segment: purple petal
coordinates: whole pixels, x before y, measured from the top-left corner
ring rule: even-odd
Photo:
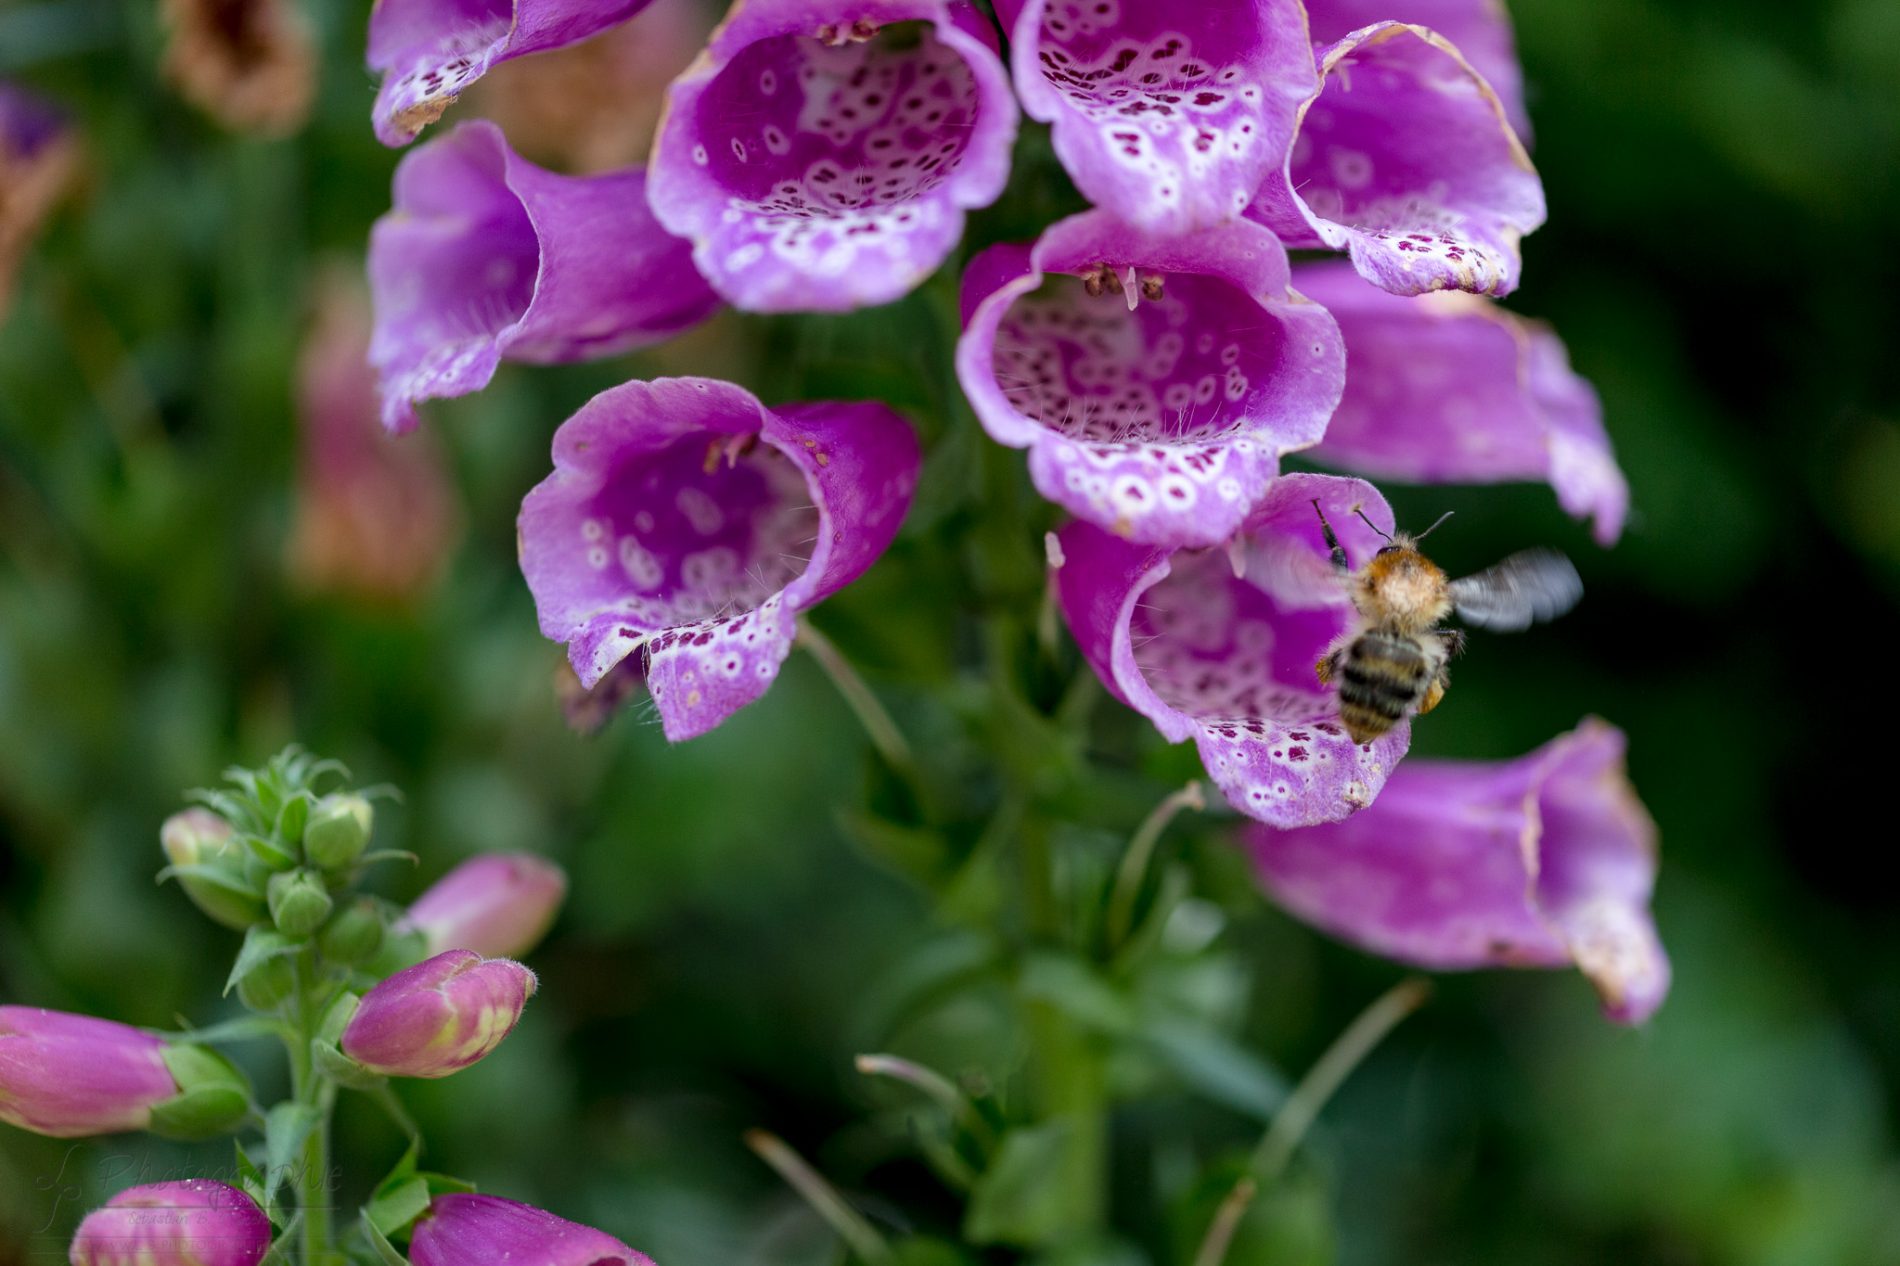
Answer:
[[[1232,220],[1284,159],[1300,104],[1318,89],[1302,8],[1295,0],[1234,0],[1225,4],[1160,0],[1000,0],[997,14],[1011,32],[1014,79],[1026,114],[1052,125],[1055,151],[1078,187],[1092,202],[1132,224],[1158,235],[1179,235]]]
[[[82,1220],[69,1251],[70,1266],[256,1266],[270,1247],[273,1232],[268,1217],[248,1195],[234,1186],[208,1180],[185,1180],[142,1185],[121,1192]]]
[[[1348,263],[1303,264],[1295,272],[1295,286],[1332,312],[1345,338],[1349,368],[1343,399],[1313,457],[1377,477],[1432,483],[1537,480],[1550,482],[1568,513],[1594,519],[1598,542],[1612,545],[1621,533],[1628,507],[1629,487],[1615,461],[1594,390],[1571,370],[1561,341],[1544,325],[1517,317],[1485,298],[1454,292],[1411,297],[1393,296],[1362,280]]]
[[[1249,837],[1265,884],[1275,899],[1304,920],[1377,953],[1432,969],[1576,965],[1598,988],[1610,1019],[1638,1024],[1655,1011],[1668,990],[1670,970],[1649,910],[1656,872],[1655,827],[1623,774],[1624,736],[1602,721],[1592,719],[1524,758],[1507,763],[1413,761],[1394,774],[1373,809],[1346,821],[1292,832],[1256,828]]]
[[[1319,685],[1314,665],[1352,619],[1340,586],[1319,587],[1332,577],[1312,500],[1318,497],[1354,565],[1371,556],[1383,540],[1352,511],[1356,505],[1388,532],[1392,513],[1376,489],[1360,480],[1295,473],[1275,480],[1231,550],[1168,551],[1129,544],[1087,523],[1071,523],[1059,534],[1062,561],[1055,574],[1064,615],[1085,656],[1114,695],[1148,717],[1169,741],[1195,740],[1210,776],[1239,811],[1276,826],[1293,827],[1340,819],[1370,804],[1409,744],[1409,726],[1403,723],[1371,744],[1353,744],[1338,724],[1337,692]]]
[[[985,429],[1002,444],[1030,449],[1030,470],[1040,493],[1084,519],[1139,543],[1172,546],[1214,545],[1232,535],[1278,472],[1280,455],[1318,442],[1341,393],[1345,359],[1337,328],[1323,309],[1290,292],[1285,251],[1271,233],[1251,223],[1233,221],[1184,238],[1154,239],[1097,210],[1064,220],[1048,229],[1034,247],[996,246],[974,259],[965,278],[966,327],[956,354],[959,379]],[[1159,287],[1158,297],[1142,298],[1143,287]]]
[[[371,68],[384,74],[372,115],[377,138],[390,147],[405,145],[442,114],[466,88],[498,62],[576,42],[634,16],[651,0],[378,0],[371,12],[367,59]]]
[[[598,395],[558,430],[554,442],[555,472],[525,498],[520,518],[521,559],[546,636],[568,644],[570,661],[587,688],[637,649],[668,738],[676,741],[702,734],[765,693],[792,643],[798,614],[860,575],[892,541],[915,487],[919,451],[904,420],[877,403],[810,403],[769,410],[737,386],[703,378],[628,383]]]
[[[14,161],[32,159],[45,148],[67,136],[69,122],[64,112],[45,99],[4,81],[0,81],[0,155]]]
[[[1429,28],[1450,41],[1496,93],[1516,134],[1528,144],[1532,132],[1525,107],[1522,71],[1518,61],[1510,18],[1501,0],[1310,0],[1307,6],[1313,42],[1322,48],[1345,38],[1354,31],[1388,19]]]
[[[653,1266],[650,1259],[603,1232],[565,1220],[537,1208],[492,1196],[454,1193],[435,1196],[426,1214],[415,1225],[409,1253],[415,1266],[470,1266],[504,1262],[512,1266]]]
[[[50,1137],[76,1137],[145,1128],[151,1121],[151,1107],[176,1095],[179,1090],[163,1059],[164,1042],[132,1027],[107,1020],[22,1006],[0,1006],[0,1120]]]
[[[381,373],[385,425],[400,432],[415,426],[414,402],[469,394],[486,386],[501,359],[550,364],[604,357],[663,340],[701,321],[717,307],[717,298],[693,269],[687,244],[660,230],[645,208],[645,176],[638,168],[583,178],[549,173],[514,154],[495,125],[476,120],[406,157],[396,172],[393,210],[372,229],[369,266],[377,316],[370,357]]]
[[[1493,91],[1446,40],[1422,27],[1386,22],[1364,28],[1321,51],[1322,88],[1303,110],[1286,169],[1265,181],[1247,212],[1293,245],[1347,250],[1361,275],[1395,294],[1414,294],[1453,288],[1503,296],[1517,286],[1520,267],[1518,240],[1545,220],[1543,186]]]
[[[390,976],[365,994],[340,1038],[341,1050],[375,1074],[436,1079],[464,1069],[491,1053],[512,1030],[537,984],[535,973],[518,963],[502,958],[487,959],[469,950],[451,950]]]
[[[0,191],[0,275],[0,317],[5,317],[14,270],[38,231],[40,225],[73,181],[79,164],[79,147],[64,113],[47,101],[0,80]]]
[[[860,0],[817,8],[801,0],[745,0],[715,34],[707,53],[670,87],[668,110],[654,148],[649,196],[660,223],[695,243],[694,259],[715,288],[737,307],[752,311],[839,311],[891,301],[907,293],[938,267],[961,236],[965,210],[994,202],[1005,184],[1018,114],[993,45],[973,33],[968,5],[937,0]],[[914,40],[878,36],[878,28],[912,20],[932,24]]]
[[[485,956],[511,956],[527,952],[541,941],[565,897],[567,882],[564,872],[552,863],[531,854],[485,854],[458,865],[413,902],[406,913],[406,925],[425,933],[431,953],[463,948]]]

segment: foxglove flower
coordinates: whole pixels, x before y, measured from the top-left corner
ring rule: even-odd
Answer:
[[[1395,294],[1416,294],[1450,287],[1501,296],[1516,288],[1520,269],[1519,240],[1545,220],[1542,184],[1493,90],[1447,39],[1421,26],[1382,22],[1357,30],[1319,51],[1322,86],[1304,107],[1285,169],[1269,175],[1246,212],[1278,233],[1289,246],[1346,250],[1362,275]]]
[[[1350,609],[1315,588],[1332,580],[1314,499],[1320,502],[1353,566],[1358,567],[1384,543],[1376,531],[1392,531],[1392,513],[1380,493],[1361,480],[1295,473],[1276,479],[1227,549],[1175,552],[1128,543],[1087,523],[1071,523],[1059,533],[1055,575],[1062,610],[1082,652],[1112,694],[1149,718],[1169,741],[1195,740],[1208,774],[1237,810],[1275,826],[1294,827],[1340,819],[1370,804],[1409,745],[1409,723],[1402,722],[1371,744],[1354,744],[1339,724],[1337,691],[1319,684],[1315,664],[1351,618]]]
[[[404,927],[422,932],[431,954],[453,949],[469,950],[487,956],[511,956],[525,953],[541,941],[565,897],[567,883],[565,873],[556,865],[532,854],[488,854],[464,862],[437,881],[408,908]]]
[[[247,1194],[235,1187],[208,1180],[184,1180],[137,1186],[119,1193],[81,1222],[68,1254],[71,1266],[256,1266],[271,1246],[272,1230],[268,1217]]]
[[[1298,0],[1227,0],[1221,4],[1174,0],[997,0],[998,16],[1012,33],[1013,75],[1024,109],[1031,117],[1051,124],[1056,155],[1089,200],[1126,222],[1158,235],[1178,235],[1233,219],[1284,160],[1300,106],[1319,86],[1303,15]]]
[[[368,64],[384,76],[372,111],[376,135],[385,145],[403,146],[442,115],[468,87],[498,62],[574,43],[628,19],[645,7],[651,0],[378,0],[371,10],[367,54]]]
[[[1655,828],[1624,774],[1625,737],[1610,725],[1592,719],[1527,756],[1511,762],[1414,761],[1394,774],[1375,805],[1350,820],[1299,830],[1255,829],[1249,838],[1262,880],[1274,899],[1304,920],[1371,951],[1426,968],[1447,970],[1496,966],[1577,967],[1596,985],[1610,1019],[1639,1024],[1661,1005],[1671,974],[1649,910],[1657,868]]]
[[[21,1006],[0,1006],[0,1120],[49,1137],[76,1137],[150,1128],[180,1137],[204,1137],[218,1132],[242,1118],[248,1106],[248,1090],[238,1072],[216,1052],[186,1044],[173,1045],[130,1026],[102,1019]]]
[[[483,1262],[506,1262],[513,1266],[652,1266],[652,1260],[603,1232],[565,1220],[537,1208],[492,1196],[455,1193],[436,1196],[413,1230],[409,1254],[414,1266],[468,1266]]]
[[[668,738],[677,741],[703,734],[766,691],[791,647],[797,615],[853,580],[873,563],[893,539],[915,489],[917,444],[904,420],[879,403],[805,403],[769,409],[736,385],[706,379],[682,378],[628,383],[598,395],[562,426],[554,438],[555,472],[525,498],[519,521],[520,556],[545,635],[565,643],[582,686],[591,688],[612,668],[636,652]]]
[[[65,116],[47,101],[0,80],[0,317],[6,312],[14,271],[43,220],[65,191],[77,168],[77,147]]]
[[[316,86],[318,57],[309,22],[295,0],[165,0],[164,12],[172,33],[163,64],[166,76],[188,100],[234,131],[281,137],[299,130],[308,118]]]
[[[1547,326],[1520,318],[1484,298],[1454,291],[1410,298],[1388,294],[1364,280],[1341,261],[1299,266],[1293,275],[1298,290],[1327,307],[1344,336],[1349,367],[1343,399],[1312,457],[1372,476],[1427,483],[1538,480],[1550,482],[1566,512],[1594,520],[1595,536],[1606,547],[1619,538],[1628,508],[1629,486],[1616,463],[1594,389],[1571,370],[1563,344]]]
[[[706,318],[718,301],[694,270],[687,245],[660,230],[645,209],[645,175],[638,168],[584,178],[547,172],[514,154],[495,125],[477,120],[407,156],[395,173],[393,209],[372,228],[368,267],[376,314],[370,358],[381,373],[384,424],[397,432],[414,428],[416,401],[469,394],[485,387],[502,359],[546,364],[610,356],[670,337]]]
[[[490,1054],[514,1027],[537,984],[535,975],[521,964],[505,959],[486,959],[470,950],[451,950],[392,975],[371,989],[361,1000],[340,1038],[341,1051],[373,1074],[419,1078],[441,1078],[465,1069]]]
[[[982,424],[999,443],[1029,449],[1031,474],[1041,494],[1094,524],[1138,542],[1172,547],[1216,544],[1232,534],[1278,472],[1280,454],[1318,442],[1340,397],[1346,362],[1337,327],[1324,310],[1290,292],[1286,253],[1272,234],[1251,223],[1233,221],[1187,238],[1155,239],[1097,210],[1064,220],[1048,229],[1034,247],[996,246],[974,259],[965,279],[966,328],[956,353],[959,379]]]
[[[1453,44],[1496,93],[1516,134],[1528,143],[1532,131],[1524,102],[1523,75],[1517,58],[1511,21],[1502,0],[1309,0],[1307,7],[1311,37],[1317,48],[1324,49],[1359,29],[1390,19],[1431,29]]]
[[[315,325],[302,348],[296,369],[300,453],[294,521],[288,548],[288,569],[302,587],[391,604],[409,603],[425,591],[441,572],[461,531],[460,507],[441,452],[431,436],[419,435],[394,443],[380,424],[380,397],[375,374],[367,362],[372,327],[368,306],[354,285],[328,278],[319,291]]]
[[[961,236],[965,209],[989,205],[1003,190],[1018,117],[991,31],[966,0],[847,0],[817,7],[802,0],[741,0],[715,34],[705,55],[673,84],[651,163],[649,194],[655,215],[670,231],[692,239],[699,269],[732,304],[750,311],[840,311],[892,301],[914,288],[944,260]]]

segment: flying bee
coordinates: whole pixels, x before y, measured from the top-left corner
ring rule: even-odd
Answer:
[[[1485,571],[1455,581],[1420,552],[1417,543],[1449,517],[1449,512],[1417,537],[1402,533],[1388,536],[1355,507],[1361,518],[1387,541],[1366,564],[1354,572],[1317,499],[1313,501],[1336,574],[1344,578],[1356,618],[1315,665],[1321,685],[1338,681],[1341,720],[1355,743],[1366,743],[1386,733],[1404,717],[1429,713],[1447,693],[1449,661],[1463,650],[1465,633],[1437,627],[1452,613],[1473,626],[1499,631],[1518,631],[1566,613],[1582,595],[1581,578],[1567,558],[1552,550],[1534,549],[1512,554]]]

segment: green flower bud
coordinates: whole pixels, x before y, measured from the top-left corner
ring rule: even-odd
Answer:
[[[241,930],[264,920],[266,914],[262,891],[247,875],[247,859],[228,822],[206,808],[191,808],[168,817],[160,829],[161,845],[179,883],[189,899],[207,916],[225,926]]]
[[[265,959],[237,979],[235,986],[241,1001],[250,1010],[265,1013],[275,1012],[295,991],[295,965],[290,957],[280,955]]]
[[[179,1087],[179,1094],[151,1107],[151,1130],[176,1139],[207,1139],[236,1128],[249,1117],[251,1097],[249,1085],[239,1070],[222,1055],[206,1047],[188,1044],[168,1045],[160,1056]]]
[[[316,931],[329,917],[333,902],[320,876],[306,868],[273,875],[268,886],[268,904],[272,920],[279,931],[290,937],[302,937]]]
[[[325,958],[342,965],[353,966],[367,961],[377,954],[384,941],[385,923],[378,903],[372,898],[362,896],[335,914],[318,935],[318,946]]]
[[[306,857],[313,864],[328,870],[342,869],[353,863],[366,847],[372,831],[373,809],[367,800],[355,794],[334,794],[323,798],[311,811],[303,832],[303,844]]]

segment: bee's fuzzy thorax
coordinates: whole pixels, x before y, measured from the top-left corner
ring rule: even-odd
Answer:
[[[1435,626],[1451,613],[1448,580],[1443,570],[1422,555],[1407,539],[1399,538],[1392,547],[1381,551],[1362,568],[1354,597],[1359,614],[1373,626],[1417,634]]]

